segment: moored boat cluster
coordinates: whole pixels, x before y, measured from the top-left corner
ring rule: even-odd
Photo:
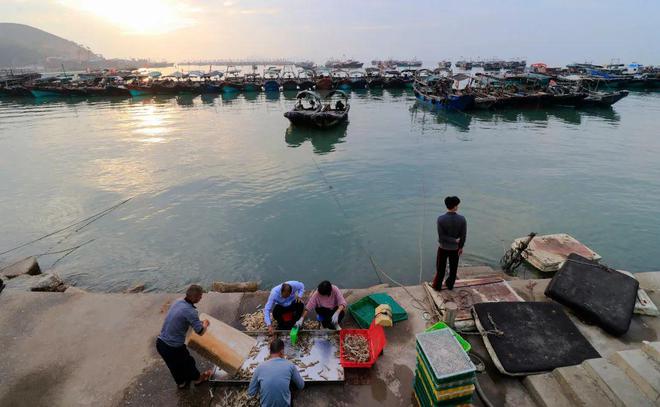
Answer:
[[[329,60],[324,67],[318,67],[310,61],[279,67],[272,66],[260,71],[255,65],[246,73],[236,66],[227,66],[225,70],[177,72],[167,75],[144,69],[119,72],[109,70],[87,73],[67,74],[45,77],[35,73],[0,73],[0,96],[45,98],[50,97],[142,96],[151,95],[204,94],[228,94],[258,92],[270,93],[283,91],[322,90],[398,89],[411,88],[419,101],[434,108],[461,110],[481,108],[564,105],[594,105],[609,106],[627,95],[627,89],[660,89],[660,69],[636,64],[599,66],[588,64],[572,64],[562,68],[551,68],[541,63],[532,64],[528,69],[525,61],[459,61],[454,64],[460,71],[456,73],[451,70],[451,61],[441,61],[434,70],[417,68],[423,63],[416,60],[386,60],[372,61],[373,66],[361,70],[362,63],[354,60]],[[476,66],[483,69],[471,70]]]

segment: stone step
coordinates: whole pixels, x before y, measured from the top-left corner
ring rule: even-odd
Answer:
[[[647,398],[656,403],[660,403],[660,367],[657,363],[650,359],[644,351],[637,349],[617,352],[612,355],[611,361],[625,372],[628,376],[646,396]]]
[[[545,374],[531,375],[524,378],[523,380],[523,384],[536,404],[541,407],[563,407],[568,406],[571,404],[568,398],[563,393],[560,385],[551,372]]]
[[[642,347],[642,350],[652,359],[657,363],[660,363],[660,342],[645,342]]]
[[[656,404],[650,401],[622,369],[606,360],[607,359],[593,359],[585,361],[582,365],[591,376],[598,381],[601,387],[608,388],[615,397],[614,401],[615,405],[625,407],[652,407]]]
[[[600,386],[598,381],[591,377],[583,367],[579,366],[572,366],[559,368],[554,370],[553,374],[559,383],[564,394],[569,400],[569,406],[595,407],[603,407],[618,406],[614,402],[615,398],[609,389]]]

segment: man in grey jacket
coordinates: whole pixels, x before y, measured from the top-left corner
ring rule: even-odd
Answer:
[[[270,359],[260,364],[255,370],[248,388],[248,395],[252,397],[259,393],[261,407],[287,407],[291,406],[291,392],[290,387],[292,382],[299,389],[304,388],[304,382],[296,366],[292,363],[283,358],[284,344],[282,340],[278,338],[270,342]]]
[[[433,289],[440,291],[444,280],[447,261],[449,261],[449,275],[446,282],[446,287],[452,291],[455,282],[457,273],[459,258],[462,254],[466,238],[467,228],[466,218],[456,212],[460,203],[460,199],[455,196],[450,196],[445,198],[445,204],[448,212],[438,217],[437,221],[438,237],[439,241],[437,253],[436,266],[436,274],[433,283]]]

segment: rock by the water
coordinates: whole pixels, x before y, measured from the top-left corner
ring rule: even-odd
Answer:
[[[78,294],[87,293],[87,291],[83,289],[73,286],[68,286],[65,291],[65,293],[74,294]]]
[[[64,292],[67,288],[67,287],[61,277],[55,273],[45,273],[35,284],[31,285],[30,289],[31,291],[48,292]]]
[[[140,283],[126,290],[125,293],[139,293],[144,291],[145,289],[145,284],[141,283]]]
[[[1,269],[0,272],[1,275],[9,279],[14,278],[21,275],[37,275],[42,274],[36,257],[28,257],[8,266]]]
[[[5,279],[4,283],[6,288],[9,289],[14,290],[29,291],[32,284],[33,284],[41,277],[35,276],[25,275],[21,275],[11,279]]]

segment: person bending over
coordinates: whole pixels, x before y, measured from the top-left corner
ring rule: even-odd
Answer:
[[[302,302],[302,298],[304,294],[304,284],[296,281],[288,281],[274,287],[271,291],[264,309],[264,319],[270,334],[274,331],[270,314],[272,313],[273,317],[277,322],[278,329],[288,330],[292,328],[303,312],[304,306]]]
[[[446,286],[449,290],[453,290],[454,284],[456,279],[459,259],[463,252],[463,248],[466,240],[467,224],[465,217],[457,213],[458,207],[460,203],[460,199],[455,196],[450,196],[445,198],[446,213],[438,217],[437,221],[438,239],[438,245],[436,263],[436,274],[433,283],[433,288],[438,291],[441,290],[446,270],[447,260],[449,260],[449,275],[446,281]]]
[[[314,292],[308,301],[302,316],[296,323],[298,327],[302,326],[304,319],[308,312],[314,310],[323,327],[329,329],[341,330],[339,323],[343,320],[347,304],[341,292],[337,287],[326,280],[321,282],[318,286],[317,291]]]
[[[211,369],[201,374],[196,367],[195,360],[190,354],[185,343],[186,334],[190,326],[198,335],[203,335],[210,323],[208,320],[200,321],[195,305],[201,300],[203,293],[203,287],[193,284],[187,289],[185,298],[178,300],[171,305],[165,319],[160,333],[157,338],[156,349],[165,362],[178,387],[182,389],[188,386],[191,381],[197,385],[209,379],[212,373]]]
[[[295,365],[285,359],[283,354],[284,348],[284,344],[281,339],[277,338],[270,343],[270,355],[269,359],[263,362],[256,368],[254,372],[248,388],[248,396],[253,397],[258,393],[260,394],[260,407],[290,407],[292,404],[290,388],[292,384],[300,390],[304,388],[304,382]]]

